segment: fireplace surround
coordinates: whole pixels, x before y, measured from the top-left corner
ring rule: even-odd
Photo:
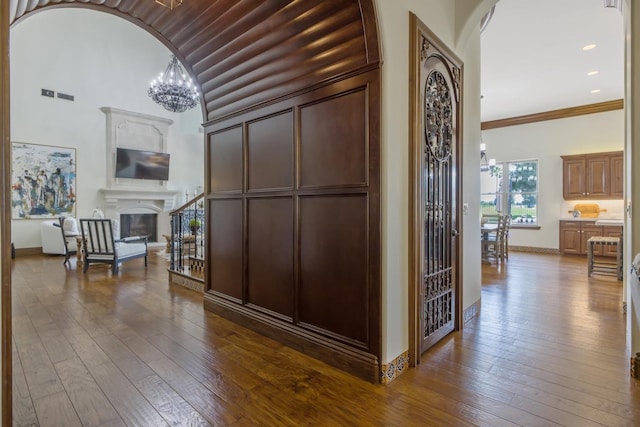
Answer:
[[[100,189],[105,217],[122,220],[121,215],[154,215],[156,224],[153,232],[155,236],[152,241],[157,241],[157,236],[169,233],[169,212],[174,209],[176,197],[180,192],[167,189],[167,181],[115,178],[115,163],[117,147],[166,153],[169,128],[174,121],[165,118],[107,107],[102,107],[101,111],[106,115],[106,151],[107,167],[106,188]],[[121,237],[125,237],[121,229]]]

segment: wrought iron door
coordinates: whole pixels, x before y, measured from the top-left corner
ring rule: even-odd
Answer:
[[[453,64],[423,36],[422,43],[420,75],[422,110],[422,146],[423,156],[421,169],[422,229],[422,259],[419,310],[421,319],[421,352],[423,352],[456,328],[457,308],[456,296],[457,276],[457,198],[456,164],[459,103],[459,90],[460,68]]]

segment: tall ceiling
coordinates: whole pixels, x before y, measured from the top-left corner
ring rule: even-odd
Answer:
[[[379,55],[372,0],[297,1],[291,0],[185,0],[182,5],[170,10],[150,0],[10,0],[10,24],[18,22],[30,13],[53,7],[87,7],[115,14],[141,26],[155,35],[176,53],[201,88],[206,119],[213,120],[303,89],[364,66],[377,64]]]
[[[378,60],[375,41],[363,27],[356,0],[313,1],[189,0],[172,12],[150,0],[10,0],[11,22],[49,6],[86,6],[110,11],[147,27],[176,48],[178,54],[195,76],[203,91],[208,120],[244,107],[242,100],[252,96],[266,100],[270,97],[267,87],[276,79],[293,90],[309,75],[328,77]],[[603,0],[499,0],[494,15],[482,35],[481,120],[487,121],[619,99],[623,97],[624,71],[624,48],[622,16],[617,9],[603,8]],[[369,57],[360,58],[358,64],[345,63],[344,53],[361,48],[364,41]],[[308,28],[304,24],[310,19],[323,21],[324,16],[330,24]],[[290,65],[292,60],[309,65],[298,69],[304,73],[294,75]],[[299,57],[296,49],[303,46],[315,46],[305,51],[313,56]],[[585,52],[581,47],[592,43],[598,46]],[[248,33],[239,33],[240,28],[252,28]],[[272,30],[276,25],[282,30],[276,35]],[[586,74],[591,71],[599,71],[594,77]],[[328,20],[336,14],[342,18]]]
[[[603,7],[603,0],[500,0],[496,6],[494,15],[481,36],[481,62],[482,122],[619,99],[623,98],[624,84],[624,52],[623,17],[618,9]],[[583,51],[583,45],[597,44],[592,50]],[[599,71],[596,75],[588,76],[590,71]]]

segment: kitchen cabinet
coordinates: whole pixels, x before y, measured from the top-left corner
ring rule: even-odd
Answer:
[[[564,254],[581,254],[582,252],[581,245],[582,247],[581,238],[581,223],[572,221],[560,221],[560,252]]]
[[[622,153],[618,155],[613,155],[610,160],[610,185],[611,197],[615,199],[623,199],[624,195],[624,157]]]
[[[623,198],[622,189],[624,168],[623,156],[622,152],[608,152],[565,156],[561,156],[563,160],[563,196],[565,200],[604,199],[619,199]]]
[[[622,233],[622,227],[618,226],[601,226],[595,225],[595,221],[582,221],[560,220],[559,231],[560,240],[559,245],[561,254],[568,254],[587,255],[587,246],[588,239],[594,236],[621,237]],[[594,255],[599,256],[616,256],[616,250],[614,246],[609,246],[595,245]]]

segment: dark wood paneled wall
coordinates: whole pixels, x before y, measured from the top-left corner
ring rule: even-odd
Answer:
[[[239,116],[208,125],[207,171],[208,191],[208,228],[211,232],[209,241],[208,290],[205,294],[205,307],[223,315],[236,311],[234,318],[250,325],[257,321],[270,325],[261,331],[286,341],[297,341],[294,345],[340,367],[345,368],[372,381],[378,381],[381,312],[379,265],[380,261],[379,172],[379,71],[364,72]]]

